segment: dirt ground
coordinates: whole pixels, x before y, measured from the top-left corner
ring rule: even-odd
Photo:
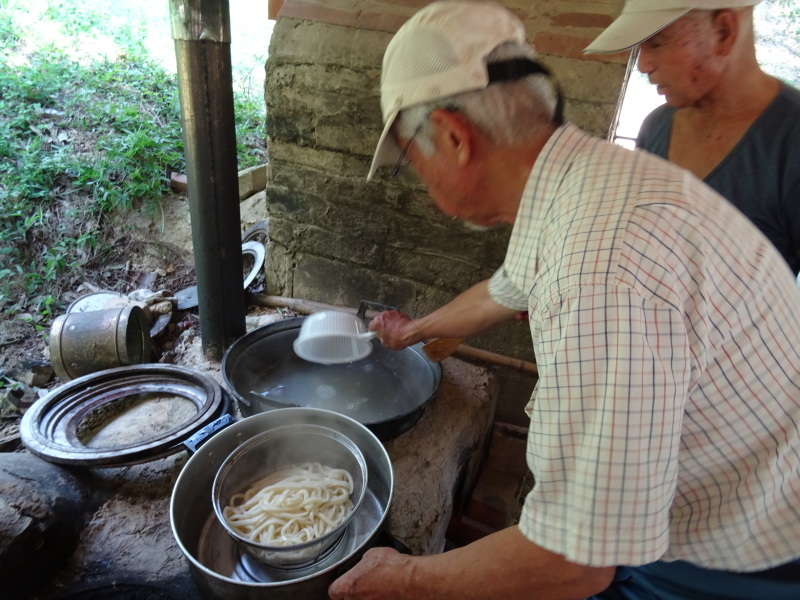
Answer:
[[[0,321],[0,403],[10,387],[22,382],[26,386],[27,403],[60,385],[64,382],[54,375],[45,382],[30,383],[31,368],[40,368],[46,371],[51,364],[49,340],[53,320],[66,312],[69,304],[82,297],[98,291],[111,291],[126,295],[137,290],[149,290],[170,297],[196,284],[188,197],[184,194],[174,194],[164,199],[162,210],[155,216],[137,212],[113,216],[103,225],[111,252],[88,262],[82,272],[65,274],[61,280],[54,283],[63,306],[47,318],[34,322],[34,315],[21,313]],[[151,362],[165,362],[191,367],[205,358],[193,350],[187,354],[185,339],[200,336],[199,312],[196,306],[181,311],[173,304],[168,324],[153,336]],[[20,415],[5,402],[0,419],[0,447],[11,450],[17,439]],[[260,192],[241,203],[243,230],[265,214],[264,193]],[[263,274],[248,287],[248,292],[257,293],[263,291]],[[256,316],[276,311],[257,307],[249,307],[247,316]],[[253,266],[245,261],[245,270]]]
[[[173,293],[195,284],[195,278],[186,196],[176,195],[165,199],[163,216],[149,217],[137,212],[127,215],[113,216],[99,226],[112,233],[106,235],[111,252],[87,263],[81,273],[65,273],[61,279],[53,283],[53,288],[64,308],[76,299],[97,291],[111,291],[127,294],[137,289],[165,290]],[[53,319],[66,312],[63,308],[36,322],[39,316],[21,312],[0,322],[0,374],[12,372],[24,361],[49,361],[49,332]]]

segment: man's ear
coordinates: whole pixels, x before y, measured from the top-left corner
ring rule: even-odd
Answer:
[[[733,50],[739,37],[740,21],[740,14],[734,9],[721,9],[714,12],[713,17],[713,34],[717,49],[717,53],[722,56],[728,56]]]
[[[464,117],[461,113],[441,108],[434,110],[429,118],[434,130],[434,135],[437,151],[443,157],[460,167],[466,165],[472,157],[474,149],[474,128]]]

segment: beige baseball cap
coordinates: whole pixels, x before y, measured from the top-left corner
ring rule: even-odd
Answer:
[[[485,57],[501,44],[510,41],[524,43],[526,39],[524,24],[511,12],[499,4],[484,2],[457,1],[440,1],[429,5],[419,11],[400,28],[390,42],[384,55],[381,79],[381,105],[384,128],[378,143],[367,179],[371,179],[379,167],[395,163],[399,157],[400,150],[389,132],[399,112],[409,107],[430,102],[465,92],[485,88],[490,82]]]
[[[614,53],[629,49],[648,39],[692,10],[714,10],[728,8],[740,8],[757,4],[762,0],[627,0],[619,17],[582,52],[586,54]]]

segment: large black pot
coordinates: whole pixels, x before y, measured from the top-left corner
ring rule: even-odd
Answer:
[[[327,589],[333,581],[357,563],[365,551],[373,546],[385,543],[384,522],[389,509],[393,487],[393,471],[387,452],[377,437],[361,424],[340,414],[313,408],[289,408],[257,414],[228,426],[197,447],[189,447],[195,452],[181,471],[173,490],[170,507],[170,520],[174,537],[188,561],[193,575],[202,591],[210,597],[226,600],[327,600]],[[266,567],[241,550],[216,519],[212,504],[212,490],[214,478],[222,463],[237,447],[259,433],[277,427],[298,424],[321,425],[341,432],[359,447],[367,464],[367,490],[363,500],[340,542],[319,561],[313,565],[283,570]]]
[[[297,356],[292,347],[305,317],[294,317],[261,327],[246,334],[229,347],[222,360],[222,375],[226,385],[237,400],[242,414],[248,416],[278,408],[294,406],[320,408],[346,415],[365,425],[381,440],[386,441],[406,431],[420,418],[429,399],[437,392],[441,379],[441,367],[427,358],[420,344],[398,351],[388,350],[376,340],[372,340],[373,350],[370,356],[350,364],[322,365],[306,361]]]

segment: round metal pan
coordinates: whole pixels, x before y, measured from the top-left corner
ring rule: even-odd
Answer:
[[[306,361],[297,356],[292,347],[305,317],[294,317],[253,330],[232,344],[223,357],[222,374],[225,383],[238,402],[242,415],[249,416],[277,408],[294,407],[320,408],[346,415],[365,425],[382,441],[396,437],[413,426],[423,413],[426,404],[438,389],[441,379],[441,367],[427,358],[420,344],[398,351],[387,350],[376,340],[372,340],[373,350],[367,358],[349,364],[335,365],[322,365]]]
[[[28,450],[47,461],[59,464],[98,467],[115,467],[146,462],[182,451],[187,440],[230,409],[230,400],[218,382],[208,375],[189,368],[163,364],[147,364],[114,368],[86,375],[57,387],[26,411],[20,425],[21,439]]]

